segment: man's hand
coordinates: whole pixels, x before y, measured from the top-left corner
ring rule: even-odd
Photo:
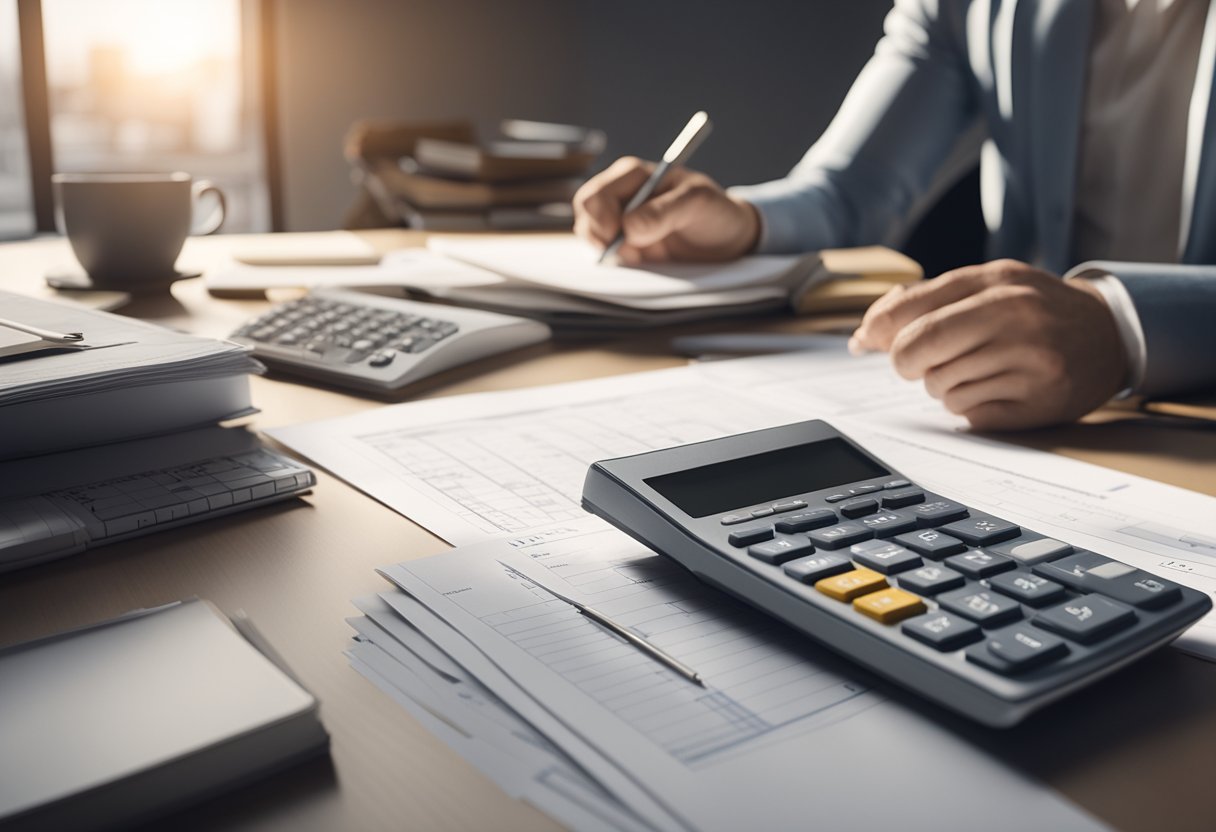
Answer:
[[[951,411],[967,418],[975,429],[987,430],[1022,429],[1073,420],[1102,404],[1119,391],[1127,372],[1127,360],[1112,314],[1098,291],[1083,280],[1067,281],[1017,261],[1003,260],[959,269],[910,288],[898,287],[885,295],[869,309],[849,344],[852,351],[880,350],[889,352],[896,370],[906,379],[923,379],[927,391]]]
[[[725,261],[744,255],[755,247],[759,232],[759,220],[754,208],[747,202],[731,198],[718,184],[703,174],[678,167],[669,171],[652,197],[628,215],[622,216],[624,207],[649,176],[655,165],[632,157],[624,157],[583,184],[574,197],[575,220],[574,231],[581,237],[602,247],[609,245],[623,226],[625,238],[617,257],[627,265],[645,261]]]

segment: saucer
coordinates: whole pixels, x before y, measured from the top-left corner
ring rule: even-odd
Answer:
[[[150,295],[167,293],[171,284],[177,281],[202,276],[200,271],[178,272],[176,271],[163,278],[120,285],[107,285],[95,286],[87,275],[81,271],[58,271],[49,273],[45,277],[46,283],[52,288],[62,291],[88,291],[121,292],[130,295]]]

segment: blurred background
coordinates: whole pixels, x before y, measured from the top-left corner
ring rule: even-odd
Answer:
[[[357,119],[419,120],[466,117],[485,127],[509,117],[581,124],[606,130],[609,142],[599,164],[626,153],[655,157],[696,109],[709,110],[716,132],[697,155],[696,165],[728,185],[782,176],[822,131],[878,39],[890,0],[851,0],[847,2],[657,0],[345,0],[0,0],[0,237],[16,237],[48,229],[50,172],[184,170],[219,183],[230,197],[230,216],[225,231],[314,230],[338,227],[356,192],[342,150],[343,135]]]

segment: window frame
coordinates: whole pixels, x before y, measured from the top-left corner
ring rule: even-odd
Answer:
[[[54,200],[51,177],[55,170],[51,135],[49,97],[41,0],[16,0],[23,104],[30,182],[36,233],[52,233],[56,231]],[[279,142],[277,107],[277,32],[273,0],[241,0],[243,26],[247,34],[252,30],[260,40],[257,54],[261,99],[261,126],[266,184],[269,201],[271,231],[282,231],[281,152]],[[257,26],[249,26],[249,21],[256,21]]]

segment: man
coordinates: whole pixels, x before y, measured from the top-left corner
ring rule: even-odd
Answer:
[[[725,191],[703,174],[677,169],[649,202],[622,218],[623,206],[647,177],[651,166],[636,159],[620,159],[576,194],[576,233],[603,246],[623,227],[626,242],[619,255],[625,260],[726,260],[752,252],[790,252],[880,243],[923,191],[961,133],[978,118],[988,127],[981,158],[982,204],[994,262],[956,270],[914,287],[894,290],[871,306],[849,344],[854,351],[887,350],[901,376],[923,380],[927,391],[979,429],[1018,429],[1076,419],[1121,392],[1173,393],[1216,384],[1216,233],[1216,98],[1210,95],[1216,58],[1216,13],[1202,0],[897,0],[885,23],[885,34],[827,131],[785,179]]]

